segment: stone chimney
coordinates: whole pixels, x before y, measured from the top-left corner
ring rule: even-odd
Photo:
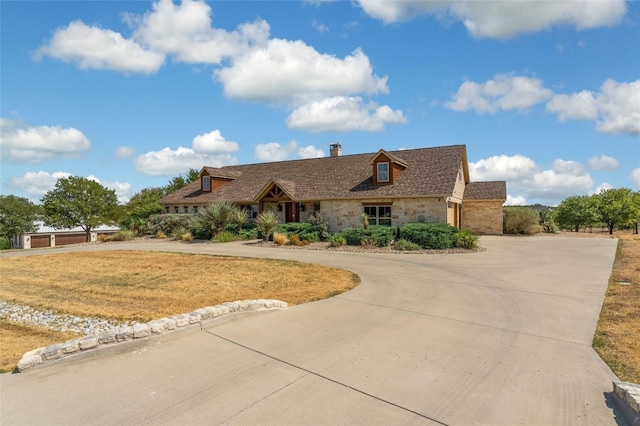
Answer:
[[[335,143],[330,144],[330,157],[337,157],[342,156],[342,148],[340,143],[335,142]]]

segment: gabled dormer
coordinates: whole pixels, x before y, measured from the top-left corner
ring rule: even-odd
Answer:
[[[373,157],[370,163],[373,167],[373,183],[376,185],[392,185],[400,176],[402,171],[408,167],[407,163],[403,160],[381,149]]]
[[[214,191],[229,182],[236,179],[234,177],[230,176],[221,169],[217,168],[208,167],[204,167],[200,173],[200,187],[202,192],[210,192]]]

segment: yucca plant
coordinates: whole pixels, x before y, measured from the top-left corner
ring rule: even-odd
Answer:
[[[230,223],[235,213],[238,209],[233,203],[223,200],[217,200],[203,208],[197,218],[197,220],[202,227],[210,230],[215,235],[222,231],[226,225]]]
[[[236,207],[235,211],[231,213],[230,217],[230,221],[236,225],[238,233],[242,230],[243,226],[249,219],[249,215],[248,211],[241,209]]]
[[[263,241],[269,241],[269,236],[271,232],[277,225],[279,221],[279,217],[273,211],[267,211],[260,214],[257,220],[258,227],[261,231],[263,235]]]

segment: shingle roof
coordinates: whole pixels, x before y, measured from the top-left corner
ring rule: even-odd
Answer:
[[[465,190],[463,198],[465,200],[506,200],[506,181],[490,181],[488,182],[475,182],[469,183],[465,186]]]
[[[210,175],[234,179],[218,189],[207,193],[200,191],[200,182],[196,181],[160,200],[160,204],[195,203],[207,203],[220,199],[236,202],[254,202],[270,181],[276,182],[296,201],[307,201],[331,199],[427,196],[444,196],[452,194],[461,163],[466,163],[466,147],[462,145],[447,146],[387,152],[402,159],[406,163],[407,167],[392,185],[376,186],[373,182],[373,171],[370,161],[374,154],[370,153],[278,162],[230,166],[218,168],[205,168]]]

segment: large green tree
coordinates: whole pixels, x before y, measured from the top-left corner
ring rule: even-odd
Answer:
[[[603,190],[595,197],[596,201],[596,210],[599,220],[607,226],[610,236],[616,227],[623,225],[630,225],[635,218],[635,210],[634,195],[633,191],[627,188],[611,189]]]
[[[197,169],[190,168],[188,172],[184,174],[181,174],[171,179],[165,187],[166,193],[169,194],[178,190],[192,182],[197,181],[200,177],[200,173]]]
[[[124,217],[122,223],[125,227],[140,233],[144,231],[146,227],[148,218],[153,215],[158,214],[162,212],[162,207],[157,201],[166,195],[165,189],[161,187],[153,187],[144,189],[134,195],[124,207]]]
[[[571,229],[578,233],[581,227],[591,226],[598,220],[596,214],[595,199],[589,196],[584,196],[574,195],[563,200],[554,211],[554,218],[556,223],[563,229]]]
[[[13,237],[27,233],[36,232],[38,228],[35,222],[40,219],[40,214],[42,210],[40,206],[34,204],[26,198],[13,195],[0,195],[0,237],[10,240],[13,247]]]
[[[80,227],[86,232],[87,241],[90,241],[90,231],[101,225],[117,223],[120,213],[120,209],[115,191],[104,187],[99,183],[89,179],[75,176],[59,179],[54,188],[46,193],[42,199],[42,204],[44,211],[44,223],[57,229]]]

